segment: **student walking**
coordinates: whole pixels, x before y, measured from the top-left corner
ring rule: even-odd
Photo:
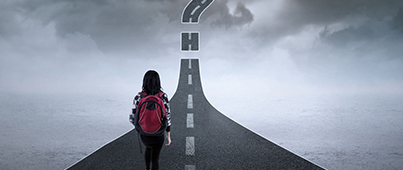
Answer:
[[[142,142],[146,147],[145,154],[145,159],[146,169],[150,170],[150,163],[152,163],[152,170],[159,170],[159,157],[161,149],[164,143],[165,135],[166,130],[166,145],[171,145],[170,130],[171,122],[170,113],[170,109],[169,102],[167,94],[162,91],[159,74],[153,70],[148,70],[144,76],[143,80],[142,91],[137,94],[134,98],[133,103],[133,109],[132,113],[130,117],[130,121],[134,124],[140,138]]]

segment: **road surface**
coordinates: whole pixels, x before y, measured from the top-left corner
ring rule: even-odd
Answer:
[[[199,59],[182,59],[179,80],[177,90],[170,101],[171,109],[171,134],[172,144],[169,146],[163,146],[160,157],[160,169],[169,170],[193,170],[197,169],[204,170],[216,169],[237,170],[296,169],[323,169],[323,168],[285,149],[262,137],[233,121],[218,111],[209,103],[204,94],[201,83],[199,64]],[[130,169],[141,170],[145,169],[144,155],[140,154],[138,141],[135,131],[132,130],[106,145],[68,168],[69,170],[84,169],[112,169],[121,170]]]

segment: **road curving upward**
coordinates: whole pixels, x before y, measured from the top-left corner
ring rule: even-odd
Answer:
[[[238,170],[295,169],[323,169],[323,168],[281,147],[244,127],[233,121],[215,109],[208,101],[204,95],[200,76],[199,59],[181,59],[181,67],[177,90],[170,101],[171,109],[171,136],[172,142],[171,146],[164,146],[161,152],[160,159],[160,169],[173,170],[187,169],[188,170],[198,169],[205,170],[215,169]],[[82,169],[117,169],[121,170],[128,169],[145,169],[145,165],[143,156],[140,152],[136,133],[132,130],[104,146],[68,168],[69,170]]]

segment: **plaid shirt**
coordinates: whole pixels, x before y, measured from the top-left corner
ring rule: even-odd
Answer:
[[[165,93],[162,94],[161,98],[164,104],[166,111],[167,118],[168,124],[167,122],[167,127],[166,131],[169,132],[170,130],[171,122],[170,111],[170,107],[168,97],[169,96]],[[143,96],[139,93],[134,97],[133,104],[133,113],[135,113],[135,111],[137,108],[139,103]],[[134,123],[134,121],[131,117],[129,122]]]

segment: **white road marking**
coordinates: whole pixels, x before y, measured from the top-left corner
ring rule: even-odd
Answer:
[[[186,155],[194,155],[195,153],[195,143],[194,145],[195,141],[195,138],[193,137],[186,137],[186,152],[185,150]]]
[[[186,147],[185,154],[188,155],[194,155],[195,153],[195,142],[194,137],[186,137]],[[188,113],[187,116],[187,128],[194,128],[194,118],[193,113]],[[193,95],[191,94],[188,95],[188,100],[187,105],[188,109],[193,109]],[[196,169],[195,165],[185,165],[185,170],[194,170]],[[192,83],[192,76],[190,73],[188,76],[188,84],[191,85]],[[191,59],[189,59],[189,69],[191,69]]]
[[[188,113],[187,116],[187,128],[194,128],[194,122],[193,113]]]
[[[192,10],[191,15],[194,15],[197,10],[201,7],[199,4],[198,7],[197,5],[195,9],[193,9],[193,12]]]
[[[190,73],[188,76],[188,84],[191,85],[192,83],[192,75]]]
[[[196,169],[195,165],[185,165],[185,170],[196,170]]]
[[[193,109],[193,98],[192,94],[189,94],[188,97],[187,108],[189,109]]]

